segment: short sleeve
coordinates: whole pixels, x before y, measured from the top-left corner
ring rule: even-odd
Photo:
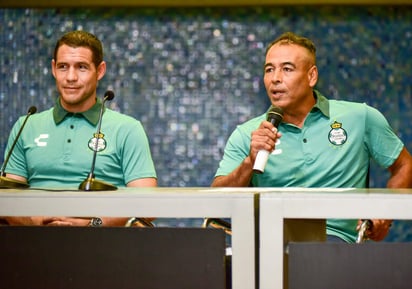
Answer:
[[[383,114],[373,107],[367,106],[366,126],[366,130],[365,141],[368,149],[372,158],[381,166],[385,168],[391,166],[398,157],[400,153],[404,146],[403,142],[400,139],[393,130],[386,119]]]

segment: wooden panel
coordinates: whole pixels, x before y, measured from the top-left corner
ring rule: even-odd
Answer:
[[[53,289],[92,288],[144,289],[157,288],[182,289],[201,288],[225,288],[225,275],[224,264],[225,246],[224,231],[215,229],[185,228],[121,228],[61,227],[0,227],[0,258],[3,264],[0,274],[0,288],[16,289],[31,288]]]
[[[380,289],[394,288],[401,289],[407,289],[411,288],[412,278],[412,244],[408,243],[375,243],[374,242],[361,244],[325,243],[291,243],[289,247],[289,289],[313,289],[323,288],[346,289],[346,288],[357,289],[369,288]]]

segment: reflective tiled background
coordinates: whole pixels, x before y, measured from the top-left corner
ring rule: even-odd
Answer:
[[[320,77],[317,88],[328,97],[366,102],[382,111],[410,150],[412,150],[412,57],[412,6],[276,6],[272,7],[184,8],[50,9],[0,9],[0,160],[2,161],[8,134],[14,121],[33,104],[41,111],[51,106],[57,95],[50,69],[50,63],[56,39],[65,31],[83,29],[94,33],[103,41],[108,72],[98,88],[102,97],[106,89],[112,89],[117,97],[107,105],[141,120],[148,134],[159,179],[159,186],[196,187],[210,185],[228,137],[237,124],[265,111],[269,104],[262,81],[265,46],[278,35],[289,30],[313,39],[317,46]],[[412,233],[408,222],[399,222],[389,239],[407,240]],[[384,187],[388,175],[373,164],[371,178],[371,187]]]

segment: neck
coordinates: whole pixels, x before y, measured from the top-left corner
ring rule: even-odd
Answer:
[[[60,102],[62,107],[67,111],[73,113],[81,113],[87,111],[95,105],[96,101],[96,97],[91,97],[80,103],[71,103],[63,101],[63,100],[60,96]]]
[[[283,120],[284,122],[292,124],[300,128],[302,128],[304,124],[306,118],[316,103],[316,99],[313,97],[309,97],[304,103],[300,103],[299,106],[291,109],[284,109],[284,115]]]

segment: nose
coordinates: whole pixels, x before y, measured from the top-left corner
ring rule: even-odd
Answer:
[[[281,82],[282,78],[282,74],[281,70],[277,69],[273,71],[271,81],[275,83],[277,83]]]
[[[73,67],[69,68],[69,69],[66,76],[67,81],[76,81],[77,79],[77,75],[76,70]]]

